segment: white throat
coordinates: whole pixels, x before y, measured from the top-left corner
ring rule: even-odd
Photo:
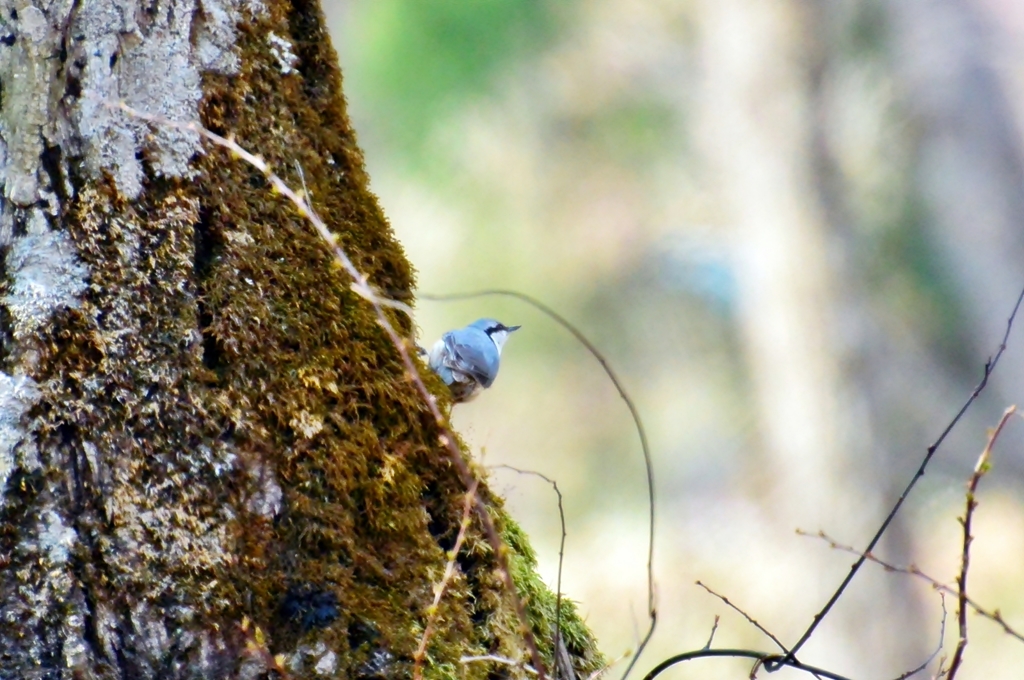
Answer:
[[[508,337],[509,333],[503,330],[499,330],[490,334],[490,338],[494,343],[500,355],[504,345]]]

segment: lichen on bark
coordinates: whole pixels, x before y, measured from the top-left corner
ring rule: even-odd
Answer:
[[[293,208],[272,193],[263,175],[176,128],[148,125],[108,106],[115,99],[171,120],[197,120],[267,158],[296,187],[300,165],[317,209],[361,271],[380,289],[410,292],[413,272],[372,195],[342,98],[340,73],[316,2],[202,0],[154,4],[129,0],[0,7],[0,132],[6,152],[0,233],[4,254],[0,399],[0,678],[41,670],[58,678],[262,677],[271,661],[247,648],[258,625],[266,652],[281,654],[292,677],[406,677],[461,518],[463,488],[438,442],[440,434],[368,304],[354,293],[320,241]],[[523,657],[518,621],[496,573],[492,550],[475,525],[457,559],[461,571],[444,597],[427,658],[427,677],[519,677],[521,668],[460,663],[463,654]],[[549,665],[554,599],[536,576],[530,546],[485,486],[481,486],[512,551],[512,568]],[[568,603],[561,612],[565,637],[578,672],[594,671],[601,660],[587,631]],[[397,312],[391,321],[407,335],[414,330]],[[443,402],[443,386],[427,378]]]

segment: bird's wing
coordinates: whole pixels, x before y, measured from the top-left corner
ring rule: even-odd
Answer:
[[[448,351],[444,365],[468,376],[486,388],[490,387],[497,372],[499,357],[496,347],[486,334],[475,329],[461,329],[444,334],[442,338]]]

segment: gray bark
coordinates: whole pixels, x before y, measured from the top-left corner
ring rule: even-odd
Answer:
[[[156,131],[107,105],[119,101],[172,120],[198,120],[202,72],[237,70],[233,27],[242,12],[259,13],[256,3],[207,1],[152,4],[132,0],[83,2],[0,2],[0,83],[4,89],[0,119],[0,179],[4,184],[0,236],[5,255],[3,371],[0,375],[0,482],[3,493],[3,572],[0,578],[0,677],[174,676],[184,669],[156,665],[173,646],[191,649],[188,674],[203,676],[222,670],[214,660],[226,641],[213,631],[181,635],[181,627],[200,616],[172,575],[179,570],[207,570],[231,558],[226,515],[188,504],[206,494],[209,472],[232,467],[229,448],[176,446],[151,453],[194,484],[192,488],[168,479],[145,490],[140,483],[142,446],[115,451],[98,443],[100,433],[80,432],[71,413],[52,416],[73,398],[92,409],[113,409],[110,398],[135,415],[161,408],[161,399],[147,399],[134,381],[111,394],[111,375],[41,376],[50,349],[41,342],[66,321],[69,310],[81,311],[92,273],[62,222],[87,186],[109,177],[124,200],[138,199],[147,176],[171,178],[195,176],[190,160],[198,150],[198,136],[166,128]],[[153,356],[158,344],[145,336],[147,321],[126,303],[144,291],[103,290],[93,305],[110,316],[92,319],[100,353],[146,361],[154,374],[150,389],[156,390],[173,369]],[[143,269],[148,236],[134,233],[121,244],[125,267]],[[135,597],[120,598],[89,586],[91,570],[136,589]],[[186,353],[200,352],[199,332],[177,339]],[[179,600],[172,609],[159,611],[151,597]],[[162,504],[145,497],[171,488],[176,492]],[[185,225],[193,208],[184,205],[179,215]]]

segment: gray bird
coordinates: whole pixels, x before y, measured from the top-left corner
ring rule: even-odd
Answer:
[[[455,402],[466,402],[476,397],[482,389],[490,388],[498,373],[502,348],[511,333],[521,326],[506,326],[497,320],[484,318],[476,321],[463,328],[447,332],[435,344],[429,354],[429,366],[449,387]]]

